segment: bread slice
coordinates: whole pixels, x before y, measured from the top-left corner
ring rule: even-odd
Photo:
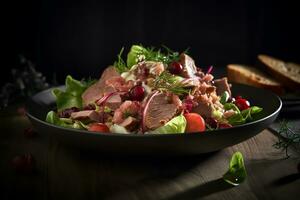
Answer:
[[[293,63],[287,63],[281,60],[265,55],[258,55],[258,58],[261,63],[269,70],[270,74],[271,74],[283,84],[287,87],[294,90],[300,90],[300,65]]]
[[[245,84],[257,87],[262,88],[268,89],[280,95],[284,93],[284,89],[281,83],[280,83],[261,71],[253,67],[245,65],[233,64],[229,64],[227,67],[227,76],[229,81],[239,83]]]

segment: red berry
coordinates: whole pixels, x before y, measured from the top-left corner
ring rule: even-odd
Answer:
[[[250,108],[250,104],[249,101],[248,101],[245,99],[241,98],[237,98],[235,102],[234,102],[237,107],[241,110],[244,110]]]
[[[130,91],[130,96],[131,100],[138,101],[142,101],[145,95],[145,91],[144,87],[137,85],[138,86],[134,86]]]
[[[206,121],[206,125],[207,123],[209,127],[213,128],[217,128],[218,125],[217,120],[216,120],[213,118],[210,117],[205,120]]]
[[[169,71],[173,74],[180,74],[182,72],[183,68],[183,66],[178,62],[172,62],[169,66],[168,70],[169,68]]]
[[[33,156],[29,153],[23,155],[17,156],[13,159],[11,163],[13,168],[18,172],[24,173],[28,173],[33,171],[35,164],[35,162]]]

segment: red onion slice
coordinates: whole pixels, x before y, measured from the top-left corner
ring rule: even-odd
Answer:
[[[213,68],[213,66],[210,66],[208,69],[206,74],[210,74],[212,72]]]

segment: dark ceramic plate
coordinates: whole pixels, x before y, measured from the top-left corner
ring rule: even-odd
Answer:
[[[136,135],[112,134],[114,133],[106,134],[96,133],[82,130],[70,129],[57,126],[44,122],[47,112],[55,107],[55,100],[51,93],[51,89],[46,90],[39,93],[34,96],[28,101],[27,108],[28,116],[34,126],[40,134],[47,134],[65,143],[77,148],[86,149],[90,149],[101,152],[122,154],[163,155],[189,155],[206,153],[216,151],[236,144],[246,140],[254,136],[270,125],[276,118],[282,106],[281,101],[279,97],[268,91],[238,84],[233,84],[232,91],[234,95],[241,95],[251,101],[252,105],[260,106],[264,109],[259,119],[255,121],[242,125],[237,126],[230,128],[207,132],[191,134],[146,135]]]

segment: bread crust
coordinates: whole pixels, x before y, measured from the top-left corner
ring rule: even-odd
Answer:
[[[278,79],[280,82],[288,88],[290,89],[300,91],[300,66],[296,64],[287,63],[283,61],[273,57],[267,55],[261,54],[259,56],[258,54],[258,59],[261,65],[262,65],[269,70],[267,71],[274,76],[274,78]],[[299,78],[291,78],[292,72],[288,70],[290,68],[295,68],[298,73],[296,76],[298,76]],[[281,66],[287,70],[286,72],[283,72],[283,70],[280,70]],[[298,69],[299,66],[299,71]]]
[[[249,66],[236,64],[231,64],[227,65],[227,76],[229,81],[232,82],[240,83],[266,89],[270,90],[279,95],[285,94],[284,93],[284,89],[282,85],[278,82],[270,78],[262,72]],[[267,80],[269,81],[264,82],[263,79]]]

